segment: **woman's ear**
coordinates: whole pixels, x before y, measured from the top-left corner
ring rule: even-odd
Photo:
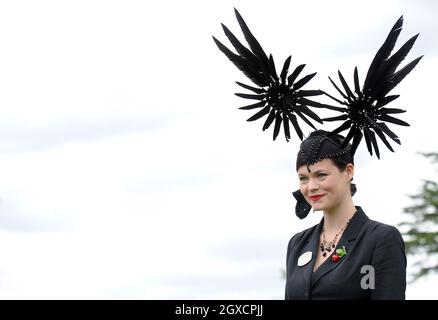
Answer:
[[[354,174],[354,165],[350,163],[348,164],[347,165],[345,171],[346,171],[348,180],[351,181],[353,180]]]

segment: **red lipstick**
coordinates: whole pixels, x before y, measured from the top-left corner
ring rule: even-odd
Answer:
[[[313,195],[308,197],[313,201],[318,201],[321,197],[325,196],[322,194],[318,194],[320,195]]]

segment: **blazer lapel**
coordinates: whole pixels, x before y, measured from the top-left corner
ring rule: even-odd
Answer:
[[[317,226],[316,226],[311,234],[306,241],[306,243],[300,252],[300,256],[306,252],[311,251],[312,253],[312,257],[310,261],[305,265],[298,268],[303,268],[301,273],[304,279],[306,292],[309,292],[311,287],[311,281],[313,270],[314,265],[316,258],[317,250],[319,246],[319,237],[323,224],[323,219]]]
[[[360,232],[363,228],[365,224],[369,219],[363,211],[360,206],[356,206],[357,211],[355,215],[351,220],[349,224],[342,235],[335,249],[342,248],[344,246],[347,253],[340,261],[334,263],[331,259],[331,256],[327,258],[313,274],[311,274],[311,288],[315,285],[320,278],[340,265],[348,258],[351,251],[354,247],[354,243]],[[332,255],[336,252],[333,250]]]

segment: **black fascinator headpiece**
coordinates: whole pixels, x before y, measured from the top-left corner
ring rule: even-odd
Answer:
[[[222,24],[225,34],[237,52],[236,54],[230,50],[214,37],[213,38],[218,47],[232,62],[240,70],[258,87],[251,86],[238,82],[239,86],[251,91],[254,94],[240,93],[235,94],[241,98],[257,100],[259,102],[239,108],[244,110],[261,109],[246,121],[254,121],[268,114],[262,129],[267,130],[275,119],[273,139],[275,140],[279,133],[282,122],[286,139],[288,142],[290,138],[289,122],[291,122],[299,138],[303,140],[303,134],[297,120],[297,116],[314,129],[316,129],[307,117],[322,124],[322,120],[308,107],[325,107],[339,111],[344,110],[338,107],[327,106],[307,98],[323,94],[321,90],[303,90],[302,88],[315,76],[316,72],[307,75],[296,81],[306,64],[298,65],[292,73],[288,75],[291,59],[291,55],[286,59],[279,77],[277,74],[273,56],[269,54],[269,58],[249,29],[239,12],[235,9],[235,13],[241,29],[248,44],[249,49],[242,44],[226,26]]]
[[[333,134],[323,130],[317,130],[309,134],[311,135],[301,143],[299,152],[297,157],[296,170],[303,165],[311,165],[323,159],[332,159],[336,158],[346,164],[350,163],[354,163],[352,152],[351,144],[344,145],[345,138],[340,135],[333,135]]]
[[[361,89],[360,87],[357,66],[354,70],[354,86],[350,87],[339,70],[338,74],[343,90],[343,92],[329,76],[329,79],[342,98],[338,99],[321,90],[306,90],[302,89],[317,73],[311,73],[297,80],[305,64],[298,65],[290,75],[289,72],[291,56],[286,59],[279,75],[277,74],[273,56],[267,55],[249,29],[239,12],[235,9],[237,19],[249,48],[245,47],[226,26],[222,24],[223,30],[237,53],[230,50],[214,37],[213,38],[218,47],[238,69],[244,73],[255,86],[237,82],[238,85],[252,93],[235,93],[242,98],[255,100],[258,102],[239,108],[244,110],[261,109],[247,120],[254,121],[267,115],[262,130],[268,129],[275,120],[273,139],[277,138],[282,124],[287,142],[290,138],[289,122],[292,124],[299,138],[303,141],[303,133],[297,121],[297,115],[315,130],[301,144],[297,159],[297,169],[303,165],[311,165],[323,159],[332,159],[340,168],[349,163],[353,163],[354,154],[363,137],[371,156],[374,152],[379,159],[380,155],[377,136],[389,150],[394,151],[386,136],[400,145],[400,138],[388,127],[386,122],[409,127],[408,123],[393,116],[395,114],[404,113],[405,110],[386,107],[389,103],[397,99],[400,95],[388,95],[415,67],[423,56],[414,59],[399,70],[398,68],[409,52],[417,39],[418,34],[410,39],[392,54],[403,24],[403,16],[398,19],[372,61]],[[298,189],[293,194],[297,201],[296,208],[296,215],[303,220],[312,208]],[[325,121],[343,121],[342,125],[330,132],[316,129],[310,119],[321,124]],[[338,116],[321,119],[310,107],[324,108],[343,113]],[[324,94],[342,106],[334,106],[313,101],[310,97]],[[357,191],[355,185],[351,184],[351,195]],[[345,138],[338,133],[349,130]]]
[[[343,115],[322,119],[326,121],[346,120],[343,124],[333,131],[332,135],[350,129],[345,139],[343,146],[353,139],[352,146],[353,155],[364,136],[368,151],[372,156],[374,148],[376,156],[380,158],[379,148],[377,143],[376,134],[389,150],[394,151],[385,136],[385,135],[400,145],[400,138],[388,128],[385,122],[406,126],[410,126],[406,122],[390,115],[406,112],[405,110],[384,107],[399,97],[399,95],[387,95],[391,90],[398,85],[411,70],[415,67],[422,57],[418,57],[396,72],[396,69],[408,54],[417,38],[418,34],[409,39],[398,51],[391,55],[403,25],[403,17],[400,17],[391,30],[385,41],[376,54],[370,66],[363,85],[362,90],[360,90],[357,66],[354,70],[354,92],[348,85],[340,71],[338,71],[338,75],[345,92],[340,89],[329,76],[330,81],[345,101],[339,100],[326,93],[325,94],[345,107],[341,111]]]

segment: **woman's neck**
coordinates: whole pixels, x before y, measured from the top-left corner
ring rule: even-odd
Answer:
[[[344,227],[347,221],[353,216],[356,211],[356,209],[351,199],[349,199],[339,204],[337,207],[328,209],[323,211],[324,217],[324,228],[328,234],[336,233],[343,227]]]

